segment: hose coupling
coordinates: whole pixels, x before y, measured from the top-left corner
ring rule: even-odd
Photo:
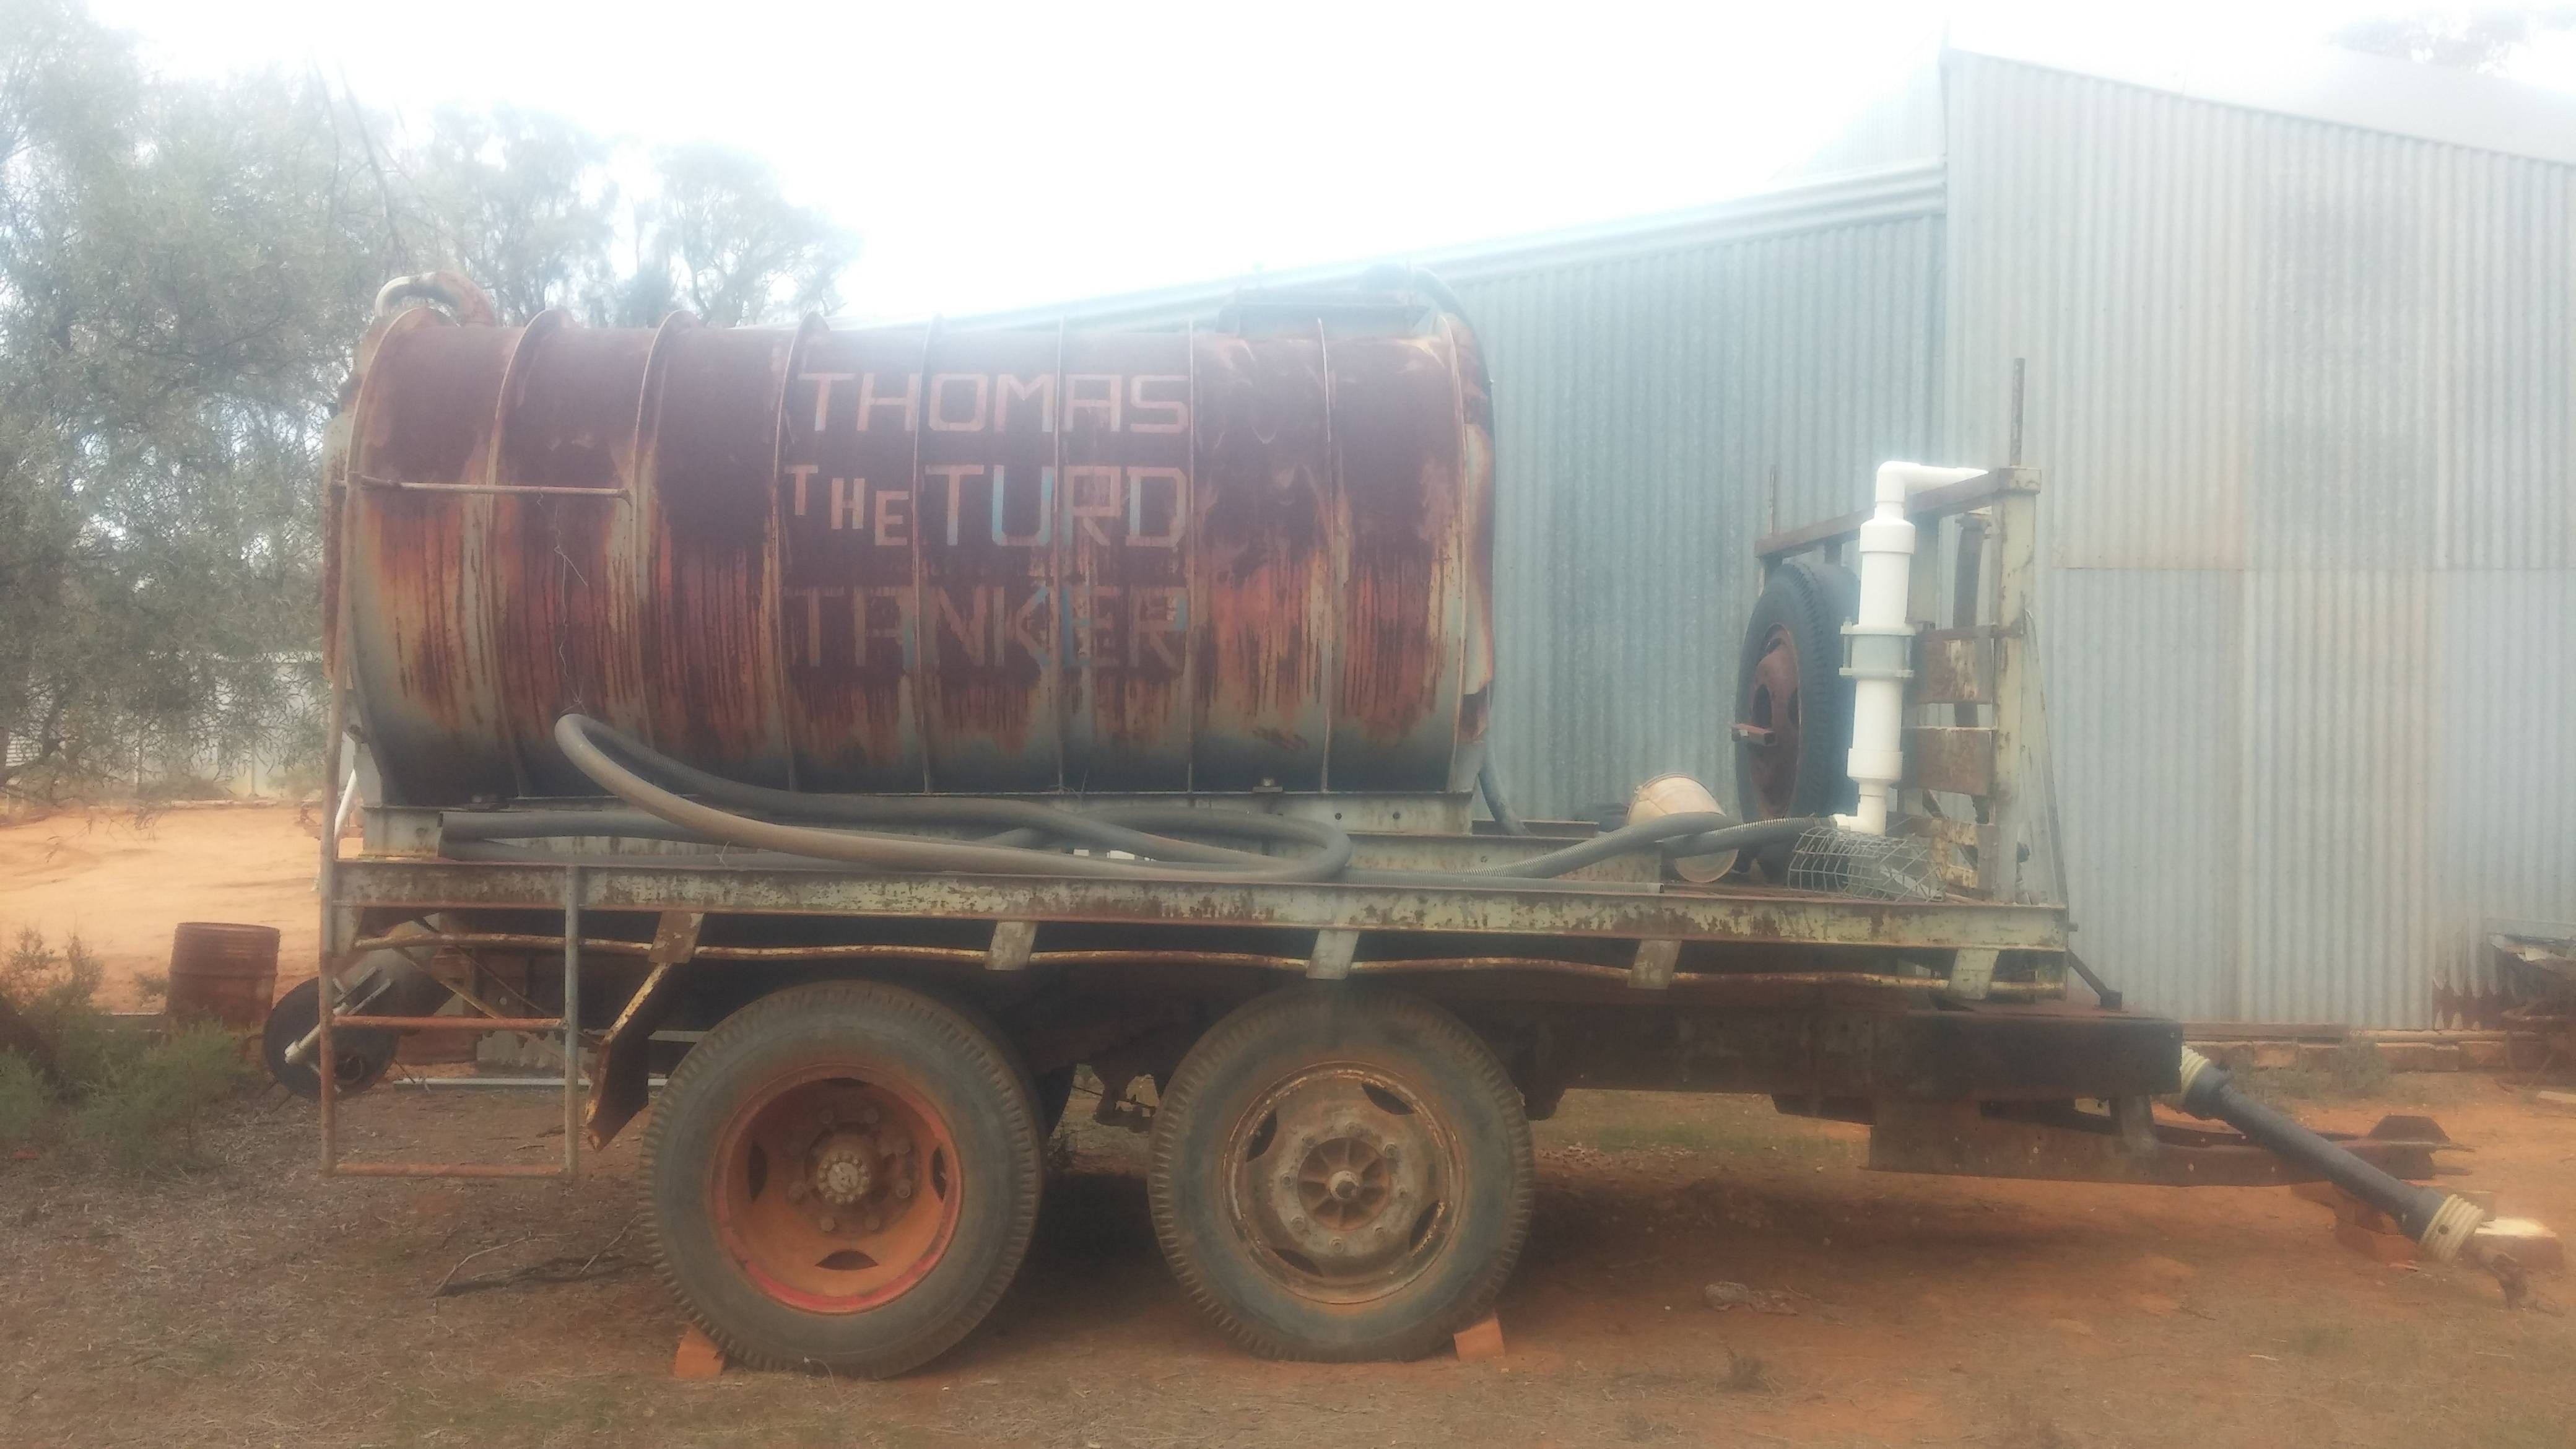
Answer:
[[[2418,1245],[2431,1260],[2438,1263],[2447,1263],[2456,1259],[2488,1217],[2485,1211],[2461,1196],[2453,1195],[2447,1197],[2418,1237]]]

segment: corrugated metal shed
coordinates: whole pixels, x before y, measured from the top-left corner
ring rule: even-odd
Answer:
[[[1980,55],[1953,53],[1944,68],[1950,193],[1943,424],[1950,454],[1975,458],[1997,448],[2010,359],[2028,358],[2027,456],[2048,474],[2044,636],[2075,909],[2088,950],[2149,1006],[2189,1016],[2416,1025],[2431,1021],[2435,983],[2471,980],[2486,917],[2576,918],[2576,571],[2575,166],[2334,120],[2182,95]],[[2463,139],[2563,147],[2556,130],[2503,128]],[[2410,68],[2354,56],[2349,79],[2377,85]],[[2439,84],[2514,89],[2447,75]]]
[[[1794,524],[1860,506],[1872,463],[1892,456],[2001,461],[2012,359],[2028,359],[2025,457],[2047,474],[2041,629],[2075,912],[2088,956],[2149,1008],[2185,1016],[2428,1025],[2440,983],[2475,983],[2484,919],[2576,920],[2576,166],[2576,99],[2354,55],[2248,86],[2160,87],[1957,50],[1858,120],[1816,163],[1872,168],[1698,211],[1411,258],[1451,279],[1487,340],[1499,433],[1496,749],[1530,812],[1567,814],[1675,767],[1730,788],[1723,724],[1766,514]],[[998,320],[1173,321],[1209,310],[1231,283],[1046,308]],[[1289,284],[1353,274],[1344,267],[1261,280]]]

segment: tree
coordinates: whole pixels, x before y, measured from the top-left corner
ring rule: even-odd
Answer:
[[[856,238],[820,211],[787,202],[770,167],[744,152],[702,144],[667,149],[656,157],[660,194],[636,211],[635,230],[640,244],[637,266],[610,300],[608,313],[624,325],[649,325],[674,308],[689,310],[713,327],[777,320],[839,306],[838,280],[856,255]]]
[[[379,260],[320,86],[267,76],[199,87],[145,87],[130,48],[65,4],[10,0],[0,12],[0,109],[8,150],[0,169],[0,500],[9,545],[0,585],[0,723],[25,742],[0,783],[30,769],[75,776],[107,769],[146,738],[182,753],[273,740],[297,718],[294,663],[310,649],[315,554],[310,464],[338,367]]]
[[[2352,21],[2333,33],[2333,41],[2344,48],[2406,60],[2488,74],[2502,73],[2532,42],[2538,30],[2576,27],[2576,6],[2487,8],[2468,12],[2432,12],[2375,16]]]
[[[440,112],[415,146],[379,144],[394,128],[316,77],[262,73],[203,83],[147,76],[131,45],[69,0],[0,0],[0,744],[0,791],[124,773],[141,753],[195,759],[248,747],[317,757],[321,440],[378,285],[395,274],[451,265],[483,283],[512,321],[553,306],[580,305],[596,319],[649,325],[677,306],[724,326],[831,306],[855,242],[822,213],[790,204],[757,159],[712,147],[679,147],[657,157],[658,196],[621,211],[610,146],[567,121],[517,109]],[[630,275],[611,265],[621,241],[635,248]]]
[[[420,234],[431,239],[441,261],[473,278],[491,295],[505,320],[523,321],[552,306],[573,305],[613,285],[608,258],[616,226],[618,192],[607,171],[612,149],[598,138],[557,117],[503,105],[486,114],[446,107],[437,114],[427,142],[411,166],[410,188]]]

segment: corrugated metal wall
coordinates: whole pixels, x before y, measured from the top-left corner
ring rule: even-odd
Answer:
[[[1717,242],[1604,261],[1563,259],[1456,284],[1489,352],[1498,418],[1496,760],[1526,813],[1561,814],[1624,797],[1650,774],[1683,769],[1731,796],[1730,709],[1743,625],[1759,587],[1751,552],[1776,485],[1778,517],[1795,523],[1860,507],[1877,460],[1922,451],[1933,432],[1941,222],[1932,214]]]
[[[2002,448],[2010,360],[2029,359],[2025,457],[2047,474],[2043,636],[2075,909],[2088,955],[2150,1009],[2193,1017],[2429,1024],[2436,982],[2472,980],[2483,918],[2576,919],[2576,252],[2576,168],[2232,107],[1980,56],[1952,55],[1946,77],[1950,201],[1941,420],[1946,456],[1991,457]]]

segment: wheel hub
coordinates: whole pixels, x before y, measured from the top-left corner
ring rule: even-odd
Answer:
[[[877,1166],[873,1142],[863,1137],[845,1136],[834,1139],[818,1153],[812,1172],[817,1194],[825,1201],[841,1206],[853,1205],[874,1192],[877,1186]]]
[[[1238,1212],[1275,1273],[1334,1296],[1383,1292],[1418,1272],[1438,1225],[1446,1219],[1445,1137],[1413,1101],[1373,1073],[1327,1070],[1305,1074],[1270,1093],[1245,1120],[1235,1145]]]
[[[1742,712],[1742,723],[1748,729],[1738,731],[1747,756],[1755,800],[1747,803],[1763,818],[1781,818],[1790,812],[1800,767],[1803,727],[1800,672],[1795,634],[1784,626],[1775,625],[1767,635]]]
[[[739,1120],[721,1159],[719,1217],[738,1262],[774,1298],[811,1311],[852,1312],[896,1294],[936,1263],[957,1218],[953,1146],[943,1125],[901,1091],[845,1076],[787,1080]]]

